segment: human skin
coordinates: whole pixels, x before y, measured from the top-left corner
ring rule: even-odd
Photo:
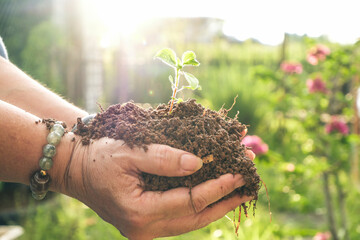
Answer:
[[[41,118],[52,118],[66,122],[69,127],[73,126],[76,122],[77,117],[83,117],[88,115],[88,113],[65,100],[46,88],[23,72],[10,62],[1,57],[0,58],[0,99],[33,114],[34,115]]]
[[[163,192],[157,192],[145,191],[141,188],[140,173],[145,172],[165,176],[181,176],[190,175],[202,167],[202,160],[189,153],[163,145],[151,144],[147,152],[139,148],[130,149],[123,141],[104,138],[92,142],[86,146],[81,145],[81,138],[68,131],[62,138],[60,144],[56,147],[57,153],[53,159],[54,165],[48,172],[51,178],[50,190],[68,195],[81,201],[94,210],[99,216],[119,229],[122,234],[130,239],[152,239],[156,237],[177,235],[203,227],[222,217],[228,212],[252,198],[236,196],[209,206],[245,183],[240,175],[226,174],[217,179],[207,181],[192,188],[192,202],[191,202],[188,188],[178,188]],[[41,118],[48,117],[70,122],[86,113],[49,92],[10,63],[0,58],[0,111],[0,181],[28,184],[32,173],[39,169],[38,161],[42,155],[42,148],[46,143],[46,137],[49,132],[44,124],[36,122]],[[61,108],[61,113],[46,106],[37,106],[32,102],[32,98],[24,96],[22,101],[16,90],[16,84],[5,84],[5,82],[12,78],[17,79],[14,83],[32,86],[32,92],[45,92],[46,103]],[[3,83],[12,90],[10,91],[3,90]],[[252,160],[255,155],[249,150],[248,155]]]

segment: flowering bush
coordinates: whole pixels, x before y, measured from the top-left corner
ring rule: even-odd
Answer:
[[[312,65],[316,65],[320,62],[318,61],[322,61],[326,59],[326,56],[330,54],[330,49],[327,47],[323,45],[318,45],[310,49],[307,55],[307,61]]]
[[[330,122],[325,125],[325,130],[327,134],[333,133],[334,132],[338,132],[343,135],[347,135],[349,133],[349,129],[345,121],[341,117],[337,116],[332,116]]]
[[[320,78],[316,78],[314,79],[308,79],[306,82],[307,87],[309,92],[312,93],[322,92],[323,93],[327,93],[328,90],[327,90],[325,82]]]
[[[355,46],[344,46],[334,45],[332,50],[323,45],[308,48],[306,59],[310,64],[305,64],[299,69],[289,61],[283,61],[280,71],[271,73],[259,68],[256,77],[261,78],[263,87],[263,108],[258,112],[265,112],[261,126],[257,128],[255,132],[266,132],[267,140],[272,150],[266,157],[275,167],[283,172],[284,180],[276,179],[276,183],[285,187],[279,189],[279,196],[272,194],[272,202],[281,203],[281,207],[291,211],[296,209],[302,212],[314,212],[317,207],[325,210],[323,215],[324,223],[331,232],[312,235],[314,240],[326,240],[339,235],[342,230],[346,240],[347,236],[353,236],[359,221],[359,217],[354,215],[354,206],[351,202],[349,193],[353,193],[353,199],[358,199],[360,193],[354,191],[356,184],[360,185],[358,169],[360,136],[356,133],[360,131],[360,122],[358,118],[356,98],[356,94],[360,86],[360,72],[358,67],[360,63],[360,41]],[[349,128],[351,123],[354,130],[352,135]],[[291,58],[292,52],[283,55]],[[307,44],[314,44],[310,40]],[[355,207],[358,212],[360,207]],[[322,183],[322,187],[317,186]]]
[[[284,72],[288,74],[301,74],[303,70],[302,64],[300,63],[287,62],[283,62],[280,67],[282,70]]]
[[[261,155],[267,153],[269,149],[267,144],[263,142],[261,138],[255,135],[247,135],[242,141],[242,142],[245,146],[250,147],[253,152],[257,155]]]

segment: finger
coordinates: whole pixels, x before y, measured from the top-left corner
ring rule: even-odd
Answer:
[[[203,164],[202,160],[198,157],[190,153],[164,145],[156,144],[151,144],[146,152],[144,151],[139,151],[139,154],[134,154],[134,163],[140,171],[149,173],[161,176],[184,176],[189,175],[193,173],[201,168]]]
[[[239,196],[235,196],[217,203],[212,206],[205,209],[200,213],[187,216],[170,220],[164,220],[160,223],[165,225],[163,226],[166,230],[166,234],[165,231],[163,236],[177,235],[198,229],[202,228],[226,215],[226,214],[242,204],[249,201],[253,199],[253,197],[245,196],[241,197]]]
[[[216,179],[209,180],[196,186],[191,189],[191,197],[189,188],[179,188],[173,189],[163,192],[145,192],[142,194],[147,194],[144,199],[153,199],[154,209],[153,214],[158,216],[160,218],[177,217],[184,216],[200,212],[208,206],[234,191],[236,189],[246,184],[241,175],[226,174]]]
[[[255,153],[250,150],[246,150],[246,156],[247,156],[252,160],[254,160],[255,156],[256,156]],[[241,140],[246,136],[246,135],[248,131],[248,130],[246,127],[241,133],[240,141]]]
[[[250,160],[254,160],[256,156],[254,152],[250,150],[246,150],[246,156],[250,158]]]
[[[246,135],[248,131],[248,130],[246,127],[241,133],[240,141],[241,140],[246,136]]]

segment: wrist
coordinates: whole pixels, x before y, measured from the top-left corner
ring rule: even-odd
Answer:
[[[70,143],[69,136],[64,135],[65,131],[64,127],[67,127],[61,122],[56,121],[49,119],[42,122],[46,123],[46,127],[49,131],[46,138],[47,144],[43,145],[42,152],[42,157],[38,161],[39,169],[32,173],[30,180],[30,188],[32,192],[33,197],[38,200],[42,200],[46,195],[49,190],[61,192],[62,186],[63,186],[62,182],[62,173],[71,153],[70,148],[69,149]]]
[[[81,141],[81,137],[77,136],[72,132],[65,134],[65,138],[62,145],[59,149],[61,152],[58,157],[59,159],[59,166],[55,169],[54,167],[54,178],[53,182],[50,187],[50,190],[58,192],[77,199],[81,200],[81,198],[84,194],[85,190],[83,173],[84,175],[83,163],[87,159],[89,147],[83,147]]]
[[[31,177],[30,187],[33,192],[33,196],[39,200],[43,198],[48,190],[61,193],[73,197],[78,198],[82,195],[84,190],[82,164],[84,159],[86,159],[88,148],[81,146],[81,138],[74,135],[73,131],[63,134],[65,129],[61,130],[63,136],[59,140],[59,135],[55,133],[59,130],[54,128],[56,124],[54,126],[50,125],[51,129],[47,139],[49,144],[44,147],[43,155],[46,156],[41,158],[38,165],[42,171],[40,171],[38,167]],[[52,153],[47,153],[46,148],[44,148],[50,145]]]
[[[62,193],[66,194],[66,177],[65,177],[68,166],[72,157],[73,151],[75,146],[74,135],[72,132],[69,132],[64,134],[61,141],[57,147],[56,152],[57,152],[53,160],[53,166],[48,172],[51,178],[50,187],[49,185],[49,190],[56,192]]]

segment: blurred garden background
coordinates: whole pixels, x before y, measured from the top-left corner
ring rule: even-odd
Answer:
[[[268,205],[268,199],[264,186],[260,191],[256,214],[242,219],[237,237],[232,221],[225,217],[203,229],[169,239],[247,239],[251,240],[304,239],[324,240],[329,239],[360,239],[359,117],[360,97],[360,42],[339,40],[328,36],[326,30],[336,28],[344,38],[347,32],[360,36],[353,28],[356,22],[350,22],[357,1],[320,1],[321,5],[305,1],[309,5],[297,11],[305,18],[313,18],[313,23],[317,28],[302,32],[281,31],[267,23],[269,15],[279,19],[276,24],[289,26],[296,2],[292,8],[284,1],[254,1],[249,8],[234,1],[215,3],[211,1],[201,1],[197,4],[190,2],[155,1],[39,0],[0,0],[0,34],[7,48],[10,61],[39,81],[68,100],[92,113],[99,111],[98,103],[104,107],[132,100],[147,107],[170,101],[171,91],[168,75],[173,73],[153,58],[156,52],[165,47],[170,47],[180,54],[187,50],[194,50],[201,65],[190,70],[200,81],[201,91],[182,91],[180,98],[194,98],[206,107],[217,111],[223,106],[229,109],[237,95],[236,103],[227,116],[237,116],[240,122],[250,125],[249,136],[258,136],[246,141],[257,150],[256,167],[267,187],[271,205],[271,214]],[[33,201],[28,187],[0,182],[0,224],[21,225],[25,231],[19,239],[123,239],[116,229],[102,220],[91,210],[76,200],[55,194],[50,195],[46,201],[40,202]],[[247,30],[256,17],[260,22],[255,26],[262,26],[267,35],[275,37],[268,42],[259,35],[237,37],[235,33]],[[336,6],[335,11],[329,13],[333,18],[315,20],[321,12],[326,12],[330,6]],[[256,16],[247,23],[235,17],[247,12]],[[348,24],[336,24],[344,16],[349,17]],[[177,8],[177,4],[186,6],[189,12]],[[214,15],[207,11],[210,7],[221,15]],[[227,216],[232,220],[234,213],[230,212]],[[326,21],[331,22],[332,26],[327,28]],[[278,3],[285,3],[280,10]]]

